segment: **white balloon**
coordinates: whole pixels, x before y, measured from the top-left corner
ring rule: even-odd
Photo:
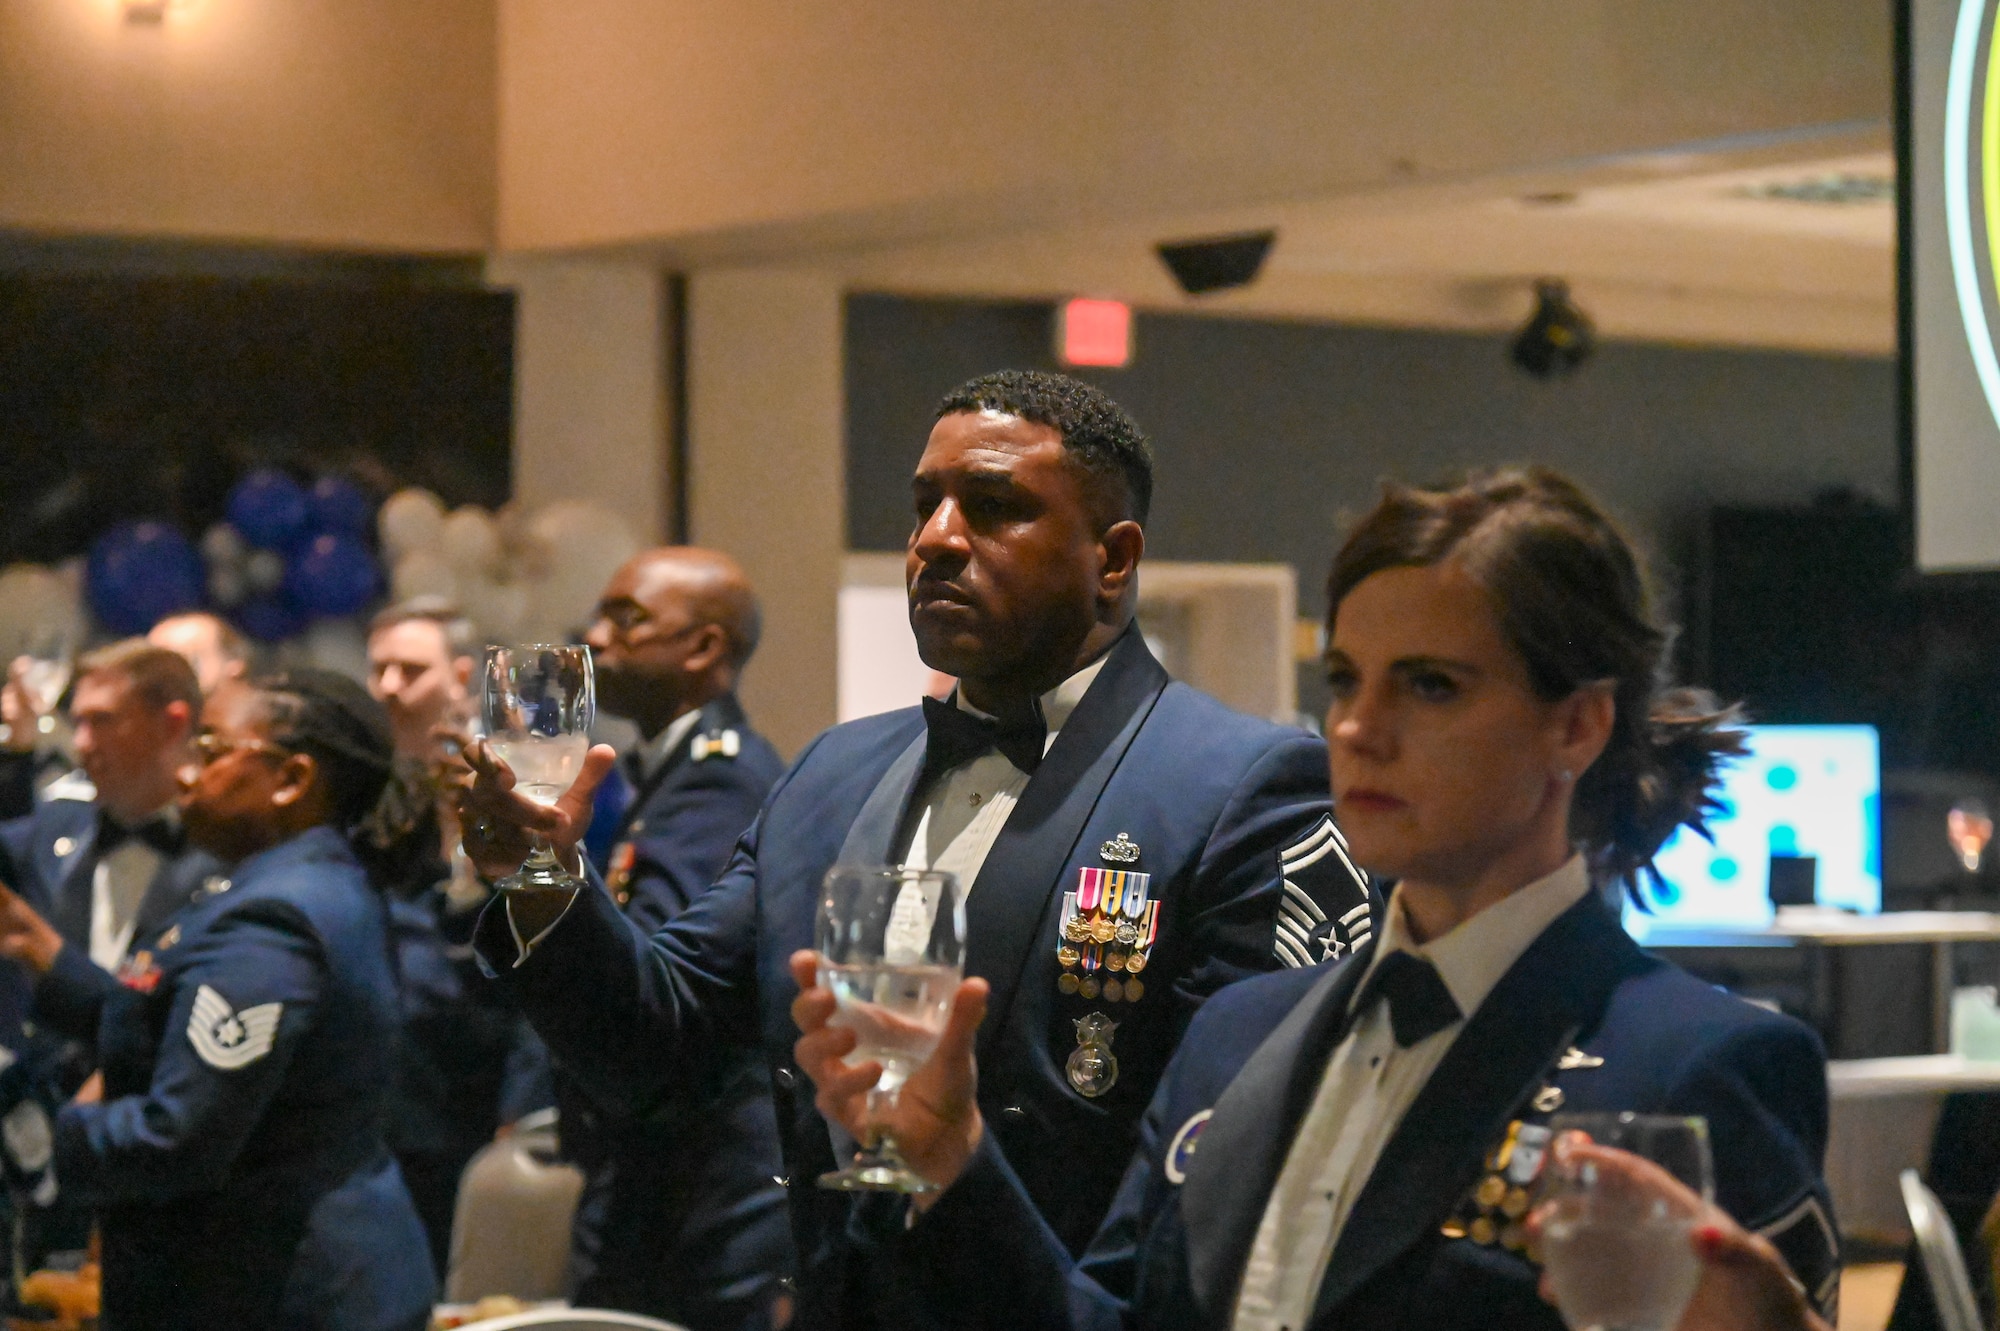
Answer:
[[[499,570],[502,553],[501,533],[492,516],[477,505],[466,505],[450,513],[442,522],[441,547],[446,559],[462,574],[483,576]]]
[[[283,557],[273,551],[260,550],[251,554],[244,562],[244,578],[251,590],[261,592],[276,590],[284,580],[285,567]]]
[[[242,570],[227,564],[217,563],[211,565],[206,584],[210,600],[225,608],[233,608],[245,599],[248,591],[247,578]]]
[[[533,516],[528,525],[530,539],[549,551],[549,571],[535,582],[523,628],[524,635],[549,642],[584,626],[612,573],[642,547],[622,518],[588,501],[564,500],[549,504]]]
[[[499,582],[485,578],[465,580],[462,584],[462,607],[467,616],[479,630],[485,642],[504,643],[518,640],[529,609],[530,595],[528,585],[518,582]]]
[[[12,657],[51,638],[68,644],[71,650],[80,647],[84,616],[75,581],[46,566],[18,563],[0,570],[0,669]]]
[[[208,528],[201,538],[200,549],[210,569],[225,568],[233,571],[239,569],[247,554],[247,545],[239,532],[230,523],[220,522]]]
[[[459,579],[450,564],[437,552],[420,550],[403,556],[393,567],[391,575],[392,598],[400,602],[419,596],[442,597],[455,601],[459,598]]]
[[[366,682],[368,668],[365,631],[357,618],[317,619],[303,633],[304,656],[310,664],[347,675],[359,682]]]
[[[445,517],[445,506],[434,493],[420,488],[407,488],[392,495],[384,502],[377,516],[378,533],[385,555],[392,561],[406,554],[421,550],[434,550],[439,546]]]

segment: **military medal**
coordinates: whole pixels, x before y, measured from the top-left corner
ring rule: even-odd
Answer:
[[[636,845],[632,841],[620,842],[613,850],[609,860],[609,871],[606,877],[606,885],[619,905],[624,906],[630,899],[629,885],[636,862]]]
[[[1144,996],[1145,986],[1137,977],[1129,976],[1124,982],[1124,993],[1126,1001],[1136,1003]]]
[[[1129,978],[1146,965],[1145,948],[1150,926],[1156,927],[1156,903],[1149,901],[1150,874],[1122,869],[1080,866],[1075,891],[1065,893],[1056,956],[1062,971],[1056,983],[1060,993],[1113,1002],[1138,1000],[1145,987]],[[1138,859],[1138,848],[1125,833],[1100,848],[1107,863],[1133,863]]]
[[[1101,1013],[1092,1013],[1074,1021],[1079,1046],[1069,1054],[1065,1069],[1068,1082],[1080,1094],[1091,1099],[1103,1095],[1115,1085],[1118,1077],[1118,1062],[1111,1050],[1111,1042],[1118,1024]]]

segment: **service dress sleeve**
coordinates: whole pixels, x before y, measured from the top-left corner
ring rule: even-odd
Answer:
[[[792,778],[810,760],[815,740],[772,790],[756,819],[742,835],[718,881],[651,936],[626,917],[612,901],[593,865],[585,865],[587,884],[560,919],[522,955],[502,899],[489,904],[478,924],[474,946],[485,970],[510,988],[550,1052],[598,1104],[630,1114],[647,1115],[703,1082],[699,1071],[722,1043],[758,1043],[758,852],[765,820]]]
[[[221,1187],[277,1091],[301,1041],[313,1026],[327,980],[325,951],[301,914],[278,903],[262,902],[224,916],[185,944],[192,954],[168,976],[172,986],[149,1087],[96,1104],[67,1106],[57,1120],[57,1170],[67,1191],[99,1207],[164,1201]]]
[[[1185,926],[1193,961],[1175,988],[1187,1018],[1203,999],[1236,980],[1283,966],[1308,966],[1343,956],[1366,940],[1379,913],[1379,899],[1366,874],[1352,864],[1330,812],[1326,746],[1319,738],[1300,732],[1274,745],[1242,777],[1211,832],[1196,872],[1193,912]]]

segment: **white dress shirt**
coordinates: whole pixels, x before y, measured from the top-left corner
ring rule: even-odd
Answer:
[[[1020,798],[1030,777],[996,749],[938,774],[917,805],[919,814],[900,861],[910,868],[947,870],[956,876],[962,896],[967,896],[992,846]],[[1061,729],[1103,667],[1102,657],[1039,697],[1047,732],[1042,753],[1047,754]],[[986,720],[993,718],[967,702],[961,689],[954,694],[954,702],[961,710]]]
[[[163,854],[135,835],[97,859],[93,872],[89,951],[90,959],[101,968],[115,972],[125,959],[135,932],[138,911],[164,860]],[[164,818],[171,826],[178,826],[178,809],[170,804],[162,811],[148,817]]]
[[[643,781],[651,781],[666,764],[673,753],[688,737],[699,721],[701,713],[700,708],[693,708],[676,718],[650,741],[642,740],[633,751]]]
[[[1360,1017],[1331,1056],[1314,1099],[1295,1136],[1257,1232],[1236,1301],[1233,1331],[1300,1331],[1311,1317],[1321,1281],[1344,1225],[1389,1139],[1464,1027],[1465,1017],[1405,1049],[1395,1043],[1387,1001]],[[1393,895],[1372,969],[1391,951],[1404,950],[1431,961],[1460,1010],[1469,1018],[1537,937],[1592,889],[1580,855],[1552,874],[1504,898],[1428,944],[1417,945],[1412,938],[1400,889]]]
[[[913,868],[934,868],[955,873],[962,896],[968,896],[973,882],[1030,778],[997,750],[969,760],[938,775],[916,805],[920,812],[900,861]],[[1038,697],[1047,729],[1043,752],[1048,753],[1060,731],[1102,669],[1108,652]],[[521,966],[568,912],[568,908],[532,939],[523,939],[512,918],[508,902],[508,924],[518,951],[514,966]],[[954,704],[971,715],[992,719],[964,699],[962,690],[954,693]]]

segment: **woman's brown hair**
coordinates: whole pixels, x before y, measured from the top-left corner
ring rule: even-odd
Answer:
[[[1745,751],[1739,711],[1700,690],[1669,687],[1667,657],[1673,631],[1657,619],[1644,571],[1628,539],[1580,487],[1552,469],[1513,467],[1472,474],[1455,488],[1423,489],[1392,483],[1351,532],[1334,560],[1328,586],[1329,630],[1343,598],[1367,577],[1384,569],[1455,562],[1491,594],[1504,632],[1523,660],[1537,695],[1554,702],[1589,684],[1605,682],[1613,687],[1616,714],[1612,734],[1602,754],[1577,781],[1570,831],[1599,881],[1622,880],[1638,901],[1638,881],[1668,837],[1683,824],[1702,832],[1707,816],[1721,807],[1714,794],[1721,762]]]

